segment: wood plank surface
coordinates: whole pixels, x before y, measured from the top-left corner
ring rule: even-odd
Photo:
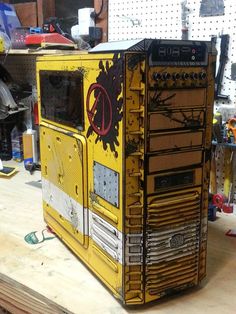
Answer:
[[[12,162],[3,164],[13,165],[19,167],[19,172],[14,176],[8,179],[0,177],[0,290],[0,306],[5,307],[13,313],[30,313],[35,314],[36,304],[39,313],[62,313],[62,308],[67,313],[110,313],[110,308],[121,308],[120,304],[108,291],[71,252],[57,237],[39,244],[33,245],[28,244],[24,240],[25,235],[33,231],[41,232],[46,226],[43,220],[41,189],[37,187],[40,183],[40,172],[35,172],[33,176],[24,170],[22,164]],[[89,302],[91,296],[93,303]],[[45,311],[48,306],[49,310]]]
[[[40,294],[24,285],[17,282],[11,279],[3,274],[0,274],[0,302],[1,306],[10,312],[15,314],[24,312],[29,313],[34,312],[34,314],[52,314],[56,312],[61,314],[70,313],[69,311]]]
[[[27,49],[10,49],[8,53],[8,54],[13,55],[41,55],[39,56],[46,55],[75,55],[80,53],[80,51],[79,50],[71,49],[73,50],[64,49],[66,50],[50,49],[45,49],[41,48],[35,49],[25,48]]]
[[[209,224],[208,261],[207,278],[199,288],[192,289],[187,292],[144,306],[132,308],[124,308],[101,283],[60,240],[56,238],[34,245],[27,244],[24,239],[25,235],[33,231],[41,232],[45,227],[42,214],[42,207],[40,183],[40,175],[38,171],[32,176],[23,169],[23,165],[12,162],[2,162],[6,165],[18,166],[19,170],[14,177],[7,179],[0,177],[0,305],[15,314],[30,313],[34,314],[69,313],[81,314],[85,313],[102,314],[147,313],[172,314],[197,314],[202,313],[207,314],[214,313],[233,314],[236,307],[235,293],[236,289],[236,238],[225,237],[225,232],[230,228],[236,228],[236,215],[219,214],[218,220]]]
[[[26,3],[20,3],[14,4],[15,9],[18,17],[20,21],[22,26],[27,27],[36,27],[37,25],[37,7],[36,2],[30,2]]]

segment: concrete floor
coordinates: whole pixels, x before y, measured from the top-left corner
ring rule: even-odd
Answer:
[[[19,172],[13,177],[9,179],[0,178],[0,275],[6,276],[18,283],[28,287],[48,299],[65,308],[71,313],[81,314],[86,313],[100,314],[133,313],[186,314],[204,313],[225,314],[236,314],[236,238],[225,236],[227,229],[236,228],[236,216],[219,213],[217,221],[209,223],[207,277],[200,287],[192,289],[186,292],[143,307],[127,309],[123,307],[109,292],[67,248],[56,238],[50,241],[46,241],[39,245],[31,246],[24,241],[24,236],[31,231],[39,231],[46,228],[42,216],[41,191],[39,187],[40,173],[38,172],[31,176],[24,170],[22,165],[10,163],[19,166]],[[2,305],[1,300],[1,287],[0,290],[0,306]],[[33,309],[30,313],[34,314]]]

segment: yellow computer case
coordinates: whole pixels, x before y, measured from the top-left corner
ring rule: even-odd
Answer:
[[[214,96],[215,49],[210,42],[154,40],[145,40],[100,44],[88,53],[39,57],[37,64],[37,75],[40,110],[40,136],[44,216],[46,222],[73,251],[124,304],[143,304],[198,284],[205,275],[206,269],[207,222],[208,210],[208,188],[210,164],[212,111]]]

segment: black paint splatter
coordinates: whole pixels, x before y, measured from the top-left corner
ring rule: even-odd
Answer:
[[[201,117],[201,112],[199,112],[197,116],[194,116],[194,110],[190,111],[192,112],[187,114],[181,110],[180,109],[181,116],[182,114],[183,119],[179,119],[175,118],[172,110],[170,109],[166,109],[166,112],[161,112],[162,115],[166,117],[167,117],[173,121],[177,122],[181,124],[183,128],[197,128],[201,126],[201,122],[200,115]]]
[[[122,111],[123,101],[123,97],[117,98],[120,96],[122,89],[122,84],[123,80],[122,69],[123,59],[116,53],[113,58],[113,63],[110,67],[109,61],[104,62],[102,61],[99,62],[100,73],[97,79],[97,84],[100,84],[106,91],[111,101],[112,109],[112,117],[111,126],[109,132],[105,135],[99,135],[98,133],[95,142],[102,141],[104,150],[107,150],[110,146],[110,150],[115,153],[115,156],[118,157],[118,153],[116,150],[116,146],[119,146],[118,138],[119,132],[119,123],[122,119],[123,115]],[[104,113],[102,111],[102,105],[99,105],[94,117],[94,122],[98,127],[102,127],[102,119],[104,119],[103,114],[105,114],[105,122],[110,118],[108,111]],[[92,126],[89,126],[87,133],[87,137],[88,137],[95,132]],[[95,99],[98,95],[98,91],[95,91],[94,93]],[[102,101],[102,99],[98,99],[98,101]]]
[[[150,101],[149,106],[150,111],[156,111],[161,110],[160,112],[163,116],[167,117],[173,121],[177,122],[183,125],[182,126],[182,127],[187,128],[191,127],[192,128],[200,127],[201,125],[201,121],[200,117],[201,115],[201,111],[199,111],[198,115],[194,114],[194,110],[187,114],[180,109],[180,112],[183,118],[184,119],[178,119],[174,117],[174,114],[172,109],[170,108],[171,104],[170,100],[176,96],[176,92],[170,95],[165,98],[162,98],[162,92],[156,91],[152,97],[150,97]]]
[[[162,94],[162,92],[156,91],[152,97],[150,97],[150,101],[149,105],[150,111],[154,111],[162,109],[166,109],[172,104],[167,102],[176,96],[176,93],[174,93],[171,95],[165,98],[161,98]]]

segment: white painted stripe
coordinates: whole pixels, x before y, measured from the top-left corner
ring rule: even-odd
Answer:
[[[48,204],[64,218],[70,223],[83,235],[88,235],[106,252],[110,255],[121,264],[123,259],[123,237],[122,233],[105,220],[98,215],[84,207],[79,203],[58,187],[48,180],[42,177],[42,188],[43,200]],[[87,216],[89,213],[89,217]]]
[[[58,188],[58,187],[48,180],[42,177],[42,186],[43,200],[48,204],[55,210],[64,218],[70,222],[80,233],[84,235],[88,235],[88,229],[87,214],[88,210],[62,190]]]

